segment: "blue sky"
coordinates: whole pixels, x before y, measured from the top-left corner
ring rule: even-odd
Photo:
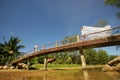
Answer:
[[[119,10],[110,6],[105,6],[104,1],[105,0],[0,0],[0,43],[2,40],[2,36],[4,36],[9,39],[9,38],[11,35],[18,36],[21,40],[22,38],[22,43],[20,44],[24,44],[26,48],[21,50],[25,52],[32,49],[36,43],[37,44],[40,46],[44,44],[52,43],[53,42],[64,39],[64,37],[71,35],[81,34],[80,29],[83,25],[92,26],[94,26],[98,21],[99,20],[107,20],[112,27],[115,27],[120,25],[120,19],[117,19],[117,17],[115,15]],[[103,48],[110,54],[118,54],[118,52],[115,47],[111,47],[107,48]]]

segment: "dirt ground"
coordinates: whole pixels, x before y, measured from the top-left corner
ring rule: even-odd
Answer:
[[[48,71],[38,70],[28,70],[30,71],[24,70],[0,70],[0,80],[30,80],[30,78],[36,77],[42,80],[44,74],[48,74],[48,73],[52,72],[54,71],[49,70],[49,72]]]
[[[74,77],[73,73],[78,71],[79,70],[74,70],[62,69],[59,69],[55,70],[0,70],[0,80],[67,80],[65,79],[70,80],[74,80],[72,79],[77,78],[79,77]],[[83,80],[83,76],[79,76],[80,79]],[[79,74],[82,75],[82,73]]]
[[[0,80],[84,80],[84,78],[83,71],[80,69],[56,69],[42,70],[44,69],[38,70],[19,70],[15,69],[11,70],[5,69],[7,70],[0,70]],[[91,68],[88,72],[89,76],[89,80],[119,80],[120,78],[120,74],[110,73],[108,74],[110,75],[108,75],[100,70],[94,69],[91,70]]]

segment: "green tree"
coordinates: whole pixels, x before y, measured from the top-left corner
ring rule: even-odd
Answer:
[[[0,55],[2,55],[2,63],[4,64],[9,63],[13,60],[18,57],[23,53],[19,51],[21,48],[24,48],[24,45],[21,45],[19,44],[21,41],[22,40],[17,37],[11,36],[9,40],[7,41],[3,36],[3,41],[4,39],[3,43],[0,43]]]
[[[78,42],[77,41],[76,35],[74,36],[67,36],[63,39],[61,43],[64,44],[62,45],[69,44],[74,42]]]
[[[116,55],[110,55],[109,57],[109,61],[110,61],[117,57]]]
[[[67,64],[72,64],[72,60],[71,57],[68,57],[66,61]]]
[[[44,62],[44,60],[45,56],[39,56],[38,59],[38,63],[43,64]]]
[[[30,58],[29,61],[30,61],[30,65],[37,64],[38,64],[38,57],[33,57],[35,58]]]
[[[71,57],[73,65],[74,64],[80,64],[81,62],[79,50],[75,50],[70,52],[69,53],[70,58]]]
[[[55,63],[60,64],[66,63],[66,60],[68,56],[68,53],[66,52],[60,52],[62,53],[57,53],[56,58],[56,59]]]
[[[105,4],[108,5],[114,6],[115,7],[120,8],[120,0],[105,0]]]
[[[109,60],[109,56],[105,50],[99,49],[97,55],[97,60],[98,64],[106,64]]]
[[[75,60],[75,64],[81,64],[80,54],[76,56]]]
[[[104,26],[108,25],[108,21],[104,20],[99,20],[95,26],[98,27],[106,27]]]
[[[65,63],[75,63],[75,59],[73,58],[76,54],[76,51],[70,50],[72,51],[68,51],[57,53],[56,54],[54,57],[56,56],[56,61],[54,63],[62,64]],[[76,36],[67,36],[61,41],[62,45],[71,44],[69,43],[77,42],[77,40]],[[69,59],[70,61],[68,61]],[[69,58],[68,59],[68,57],[69,57]],[[71,60],[70,59],[71,57]]]
[[[84,52],[85,57],[86,59],[86,63],[91,65],[96,64],[97,56],[97,51],[93,49],[86,49]]]
[[[105,0],[104,4],[105,3],[107,5],[114,6],[112,7],[120,8],[120,0]],[[120,12],[119,12],[115,14],[117,15],[115,16],[119,16],[117,17],[120,18]]]

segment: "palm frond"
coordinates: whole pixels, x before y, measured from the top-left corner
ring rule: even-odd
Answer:
[[[21,48],[24,48],[24,45],[19,45],[20,42],[21,42],[21,39],[19,39],[18,37],[11,36],[10,39],[8,41],[5,39],[5,37],[3,37],[3,43],[0,43],[0,53],[2,53],[6,59],[3,62],[10,61],[10,60],[13,60],[12,58],[14,58],[20,55],[21,55],[21,52],[19,51]],[[7,60],[8,57],[10,58],[11,57],[11,59],[10,60]],[[9,57],[9,56],[11,56]]]

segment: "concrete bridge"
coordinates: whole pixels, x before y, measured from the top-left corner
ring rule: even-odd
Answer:
[[[44,63],[44,67],[46,70],[47,66],[47,56],[48,54],[52,54],[54,53],[67,51],[78,50],[80,51],[81,57],[82,67],[85,68],[86,66],[85,58],[84,57],[83,52],[84,54],[84,49],[91,48],[105,47],[110,46],[115,46],[120,45],[120,34],[113,34],[115,35],[111,35],[106,37],[97,38],[92,40],[81,40],[81,37],[83,38],[83,36],[76,35],[78,36],[76,36],[77,42],[72,43],[64,45],[58,44],[60,43],[56,41],[54,44],[55,45],[51,47],[46,49],[44,45],[43,47],[42,45],[41,50],[36,49],[36,51],[32,52],[32,53],[19,58],[19,59],[16,60],[11,63],[13,65],[17,65],[18,63],[23,61],[24,60],[28,60],[29,62],[29,58],[37,57],[38,56],[45,55]],[[84,36],[91,35],[103,32],[105,31],[99,31],[101,32],[92,33],[85,35]],[[113,30],[120,28],[120,27],[115,28],[109,30]],[[108,30],[104,30],[107,31],[108,31]]]

